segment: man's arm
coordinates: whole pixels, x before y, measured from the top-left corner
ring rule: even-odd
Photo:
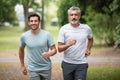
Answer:
[[[76,40],[73,40],[69,41],[69,42],[65,44],[61,42],[58,42],[58,51],[60,52],[64,51],[68,48],[76,43]]]
[[[42,53],[42,57],[45,58],[47,58],[56,54],[57,52],[55,45],[51,46],[50,45],[50,50],[47,52]]]
[[[55,45],[51,46],[50,47],[50,51],[49,52],[50,56],[52,56],[56,54],[57,53],[57,49],[56,49]]]
[[[25,75],[27,75],[27,70],[24,63],[24,48],[19,48],[19,54],[20,64],[21,62],[22,73]]]
[[[85,55],[88,56],[91,54],[91,49],[93,45],[93,38],[89,38],[91,39],[88,39],[88,43],[86,53]]]

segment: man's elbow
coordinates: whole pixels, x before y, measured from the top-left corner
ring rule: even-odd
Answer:
[[[58,47],[58,52],[60,53],[64,51],[62,49]]]

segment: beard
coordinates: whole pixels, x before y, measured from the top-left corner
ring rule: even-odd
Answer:
[[[79,20],[75,19],[74,19],[70,20],[71,25],[72,24],[76,24],[79,23]]]

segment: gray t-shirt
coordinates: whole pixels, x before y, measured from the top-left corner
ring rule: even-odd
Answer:
[[[77,64],[87,63],[87,61],[85,55],[87,44],[87,40],[88,38],[92,38],[92,34],[91,30],[89,26],[85,24],[79,24],[81,25],[75,28],[70,25],[71,24],[67,24],[65,25],[62,27],[61,27],[58,38],[58,42],[61,42],[66,44],[68,42],[72,40],[76,40],[77,41],[75,45],[71,46],[67,49],[64,51],[64,56],[63,61],[70,63]]]
[[[28,69],[32,71],[47,70],[51,69],[51,63],[50,58],[45,59],[43,58],[42,58],[41,54],[44,52],[48,52],[50,46],[54,45],[54,43],[53,39],[50,34],[49,32],[43,30],[39,30],[41,31],[37,34],[32,34],[30,30],[26,32],[21,35],[20,42],[20,47],[24,48],[26,45],[27,49],[27,51],[28,55],[27,53],[28,65]]]

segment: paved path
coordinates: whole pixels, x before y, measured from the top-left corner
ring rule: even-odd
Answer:
[[[120,63],[120,58],[118,57],[111,57],[113,58],[109,57],[94,57],[90,56],[86,59],[88,59],[88,62],[116,62]],[[52,62],[55,63],[61,63],[63,56],[60,52],[59,54],[54,55],[56,56],[51,57]],[[0,62],[19,62],[19,59],[17,58],[0,58]]]

